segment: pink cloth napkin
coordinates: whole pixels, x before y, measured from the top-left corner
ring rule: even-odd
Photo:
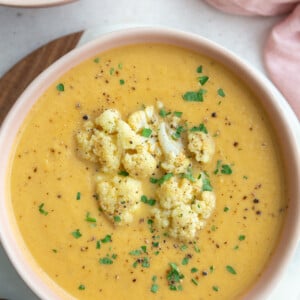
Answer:
[[[211,5],[225,12],[244,15],[261,15],[266,16],[289,13],[287,17],[273,28],[267,41],[264,50],[264,60],[267,71],[271,79],[289,102],[300,120],[300,0],[205,0]]]

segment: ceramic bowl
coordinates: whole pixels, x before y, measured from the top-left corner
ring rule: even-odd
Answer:
[[[1,241],[12,263],[22,278],[35,293],[42,299],[67,299],[72,298],[60,288],[39,268],[27,249],[18,231],[10,200],[9,183],[10,177],[8,171],[11,161],[15,139],[19,129],[33,105],[48,87],[54,81],[75,65],[103,51],[124,45],[145,42],[168,43],[194,50],[210,57],[224,64],[245,82],[261,100],[261,104],[266,111],[277,134],[279,146],[282,152],[286,172],[285,177],[287,181],[287,196],[289,200],[289,207],[281,238],[273,256],[263,273],[251,290],[245,295],[245,299],[267,299],[279,280],[292,257],[297,246],[300,228],[300,126],[298,121],[288,104],[274,88],[266,78],[256,71],[246,63],[230,52],[212,42],[197,35],[164,28],[133,28],[106,34],[72,51],[60,59],[35,79],[20,97],[11,110],[1,128],[0,137],[0,231]]]

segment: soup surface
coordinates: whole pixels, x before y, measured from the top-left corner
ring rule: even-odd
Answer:
[[[154,44],[139,44],[110,50],[86,61],[69,71],[49,88],[34,106],[19,133],[11,171],[11,194],[14,211],[21,234],[33,257],[45,272],[60,286],[73,296],[82,299],[198,299],[239,299],[257,280],[271,256],[280,234],[287,205],[286,201],[282,165],[276,145],[276,140],[266,117],[255,97],[242,81],[221,65],[207,57],[175,46]],[[150,217],[149,203],[142,203],[132,222],[121,226],[116,226],[99,210],[99,198],[96,193],[95,177],[100,174],[99,165],[82,159],[77,150],[76,135],[87,119],[92,120],[107,108],[117,109],[125,120],[130,113],[149,105],[154,105],[159,99],[169,112],[181,112],[181,118],[193,125],[205,124],[215,142],[215,153],[211,162],[203,166],[216,196],[216,206],[206,225],[192,241],[182,241],[171,237],[162,230],[158,230]],[[147,179],[141,179],[145,194],[152,199],[158,186]],[[202,100],[183,97],[187,92],[194,94],[202,89]]]

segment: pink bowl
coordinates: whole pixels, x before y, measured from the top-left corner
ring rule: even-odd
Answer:
[[[233,54],[208,40],[196,35],[179,31],[162,28],[139,28],[120,31],[107,34],[79,48],[72,51],[60,59],[35,79],[21,96],[11,110],[3,124],[0,133],[0,235],[1,241],[11,261],[18,272],[31,289],[42,299],[73,299],[65,292],[41,270],[27,249],[17,227],[10,200],[9,182],[10,178],[8,171],[11,163],[10,159],[14,150],[14,142],[19,129],[32,106],[50,85],[72,67],[100,52],[123,45],[146,42],[166,43],[176,45],[197,51],[211,57],[225,65],[246,82],[258,97],[267,113],[277,134],[279,146],[281,147],[286,172],[285,177],[287,181],[289,207],[281,238],[276,250],[263,274],[249,292],[245,295],[245,299],[266,299],[271,293],[293,255],[299,239],[300,227],[300,126],[296,117],[287,103],[267,79]]]
[[[48,7],[53,6],[66,4],[71,2],[78,1],[76,0],[0,0],[0,5],[10,6],[17,7],[26,7],[30,8],[39,7]]]

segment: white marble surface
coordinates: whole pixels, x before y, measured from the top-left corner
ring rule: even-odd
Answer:
[[[28,9],[0,7],[0,77],[25,55],[51,40],[66,34],[90,28],[98,28],[92,34],[99,30],[104,31],[115,26],[126,27],[131,24],[138,25],[159,25],[172,27],[202,35],[226,47],[264,73],[262,58],[262,51],[264,43],[272,26],[280,21],[281,17],[264,18],[260,17],[241,17],[222,14],[210,7],[200,0],[120,0],[116,1],[106,0],[83,0],[63,6],[39,9]],[[12,267],[0,245],[0,299],[5,298],[13,300],[32,300],[37,299],[19,277]],[[296,254],[281,281],[269,300],[300,300],[300,248],[299,245]]]

